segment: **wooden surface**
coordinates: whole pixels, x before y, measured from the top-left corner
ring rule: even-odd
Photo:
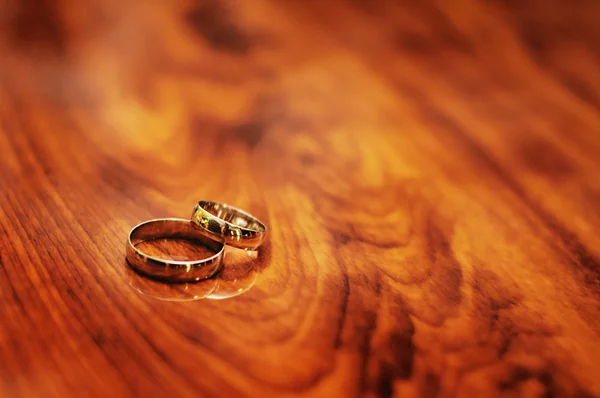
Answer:
[[[237,397],[391,397],[592,397],[600,395],[600,4],[597,0],[457,1],[134,1],[0,0],[0,397]],[[144,220],[164,216],[188,217],[198,198],[232,203],[261,217],[270,228],[269,240],[254,257],[229,257],[227,269],[218,278],[196,285],[164,285],[140,278],[125,265],[124,244],[129,228]]]

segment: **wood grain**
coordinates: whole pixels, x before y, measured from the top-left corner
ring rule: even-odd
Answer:
[[[485,396],[600,397],[600,93],[600,1],[438,1],[132,1],[0,0],[0,397],[150,397],[245,396],[268,397],[480,397]],[[223,275],[200,284],[170,286],[137,277],[124,263],[124,245],[129,228],[144,220],[164,216],[187,217],[197,199],[222,200],[253,212],[270,227],[270,239],[253,258],[231,260]]]

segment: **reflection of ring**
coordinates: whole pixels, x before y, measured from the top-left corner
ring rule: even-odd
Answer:
[[[238,296],[248,291],[257,281],[259,273],[253,268],[258,252],[254,251],[246,251],[225,246],[224,260],[226,264],[220,272],[214,277],[200,281],[187,283],[164,283],[160,281],[142,276],[131,267],[126,267],[127,278],[130,286],[137,292],[159,300],[180,302],[201,300],[199,299],[222,300]]]
[[[263,242],[266,236],[267,227],[255,217],[250,214],[236,208],[228,205],[210,201],[200,201],[195,207],[191,219],[195,227],[204,232],[207,236],[234,247],[250,250],[258,248]]]
[[[206,297],[216,289],[217,285],[217,278],[209,278],[204,280],[185,283],[165,283],[162,281],[145,277],[131,267],[126,267],[127,278],[130,286],[137,292],[153,298],[165,301],[183,302],[188,301],[195,301]]]
[[[207,237],[194,227],[189,220],[170,218],[147,221],[138,225],[131,230],[128,239],[126,253],[127,260],[131,266],[141,273],[159,279],[170,281],[196,281],[210,277],[221,268],[223,259],[224,245]],[[201,260],[179,261],[163,259],[147,255],[135,247],[142,242],[153,240],[158,238],[180,238],[197,242],[215,251],[215,255]]]

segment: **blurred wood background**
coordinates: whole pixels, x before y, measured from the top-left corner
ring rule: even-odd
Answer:
[[[333,0],[321,1],[232,0],[228,1],[0,0],[0,397],[238,397],[484,397],[600,397],[600,2],[596,0],[450,1]],[[215,279],[195,285],[165,285],[139,278],[124,263],[124,244],[129,229],[143,220],[165,216],[188,217],[197,199],[220,200],[243,208],[261,217],[270,228],[270,239],[254,259],[229,267]]]

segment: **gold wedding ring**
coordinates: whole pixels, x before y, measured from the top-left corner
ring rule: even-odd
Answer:
[[[127,260],[132,267],[141,273],[154,278],[167,281],[182,282],[196,281],[208,278],[220,270],[223,261],[224,247],[223,243],[210,238],[193,226],[189,220],[173,218],[164,218],[147,221],[138,225],[131,230],[128,239],[126,253]],[[181,238],[199,243],[217,252],[212,256],[201,260],[183,261],[167,260],[148,255],[137,248],[140,243],[160,238]]]
[[[216,202],[202,200],[195,207],[191,219],[194,226],[208,237],[228,245],[238,248],[249,250],[254,250],[260,246],[264,241],[266,236],[267,228],[264,224],[255,217],[248,213],[229,205]]]

